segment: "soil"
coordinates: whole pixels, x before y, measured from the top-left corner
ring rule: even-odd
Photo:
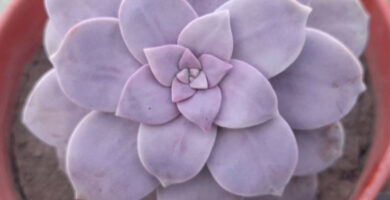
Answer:
[[[16,184],[22,200],[69,200],[73,199],[72,188],[63,172],[58,167],[56,156],[54,149],[44,144],[31,134],[20,122],[21,112],[26,97],[38,78],[51,67],[42,49],[26,67],[21,81],[18,100],[16,104],[16,111],[14,115],[12,135],[13,163]],[[343,120],[347,135],[344,156],[332,167],[319,175],[319,188],[317,198],[319,200],[345,200],[351,193],[361,173],[368,155],[373,134],[375,111],[375,104],[368,74],[366,72],[366,78],[368,89],[359,99],[358,103],[351,113]]]

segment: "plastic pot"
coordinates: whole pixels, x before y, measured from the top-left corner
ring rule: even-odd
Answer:
[[[10,161],[10,124],[14,106],[18,86],[24,67],[30,60],[39,47],[42,41],[42,34],[46,16],[42,0],[13,0],[0,18],[0,200],[15,200],[19,197],[14,185]],[[362,0],[367,10],[371,15],[370,36],[369,43],[365,53],[368,63],[377,104],[376,117],[375,137],[370,154],[363,173],[350,200],[371,200],[375,198],[390,173],[390,3],[385,0]]]

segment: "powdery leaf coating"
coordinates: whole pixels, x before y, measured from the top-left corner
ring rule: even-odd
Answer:
[[[213,176],[221,187],[234,194],[247,197],[272,194],[280,196],[292,176],[297,164],[298,156],[298,151],[296,142],[292,131],[282,117],[278,116],[271,120],[260,125],[254,127],[243,129],[230,129],[220,128],[218,135],[213,151],[208,162],[208,166]],[[277,143],[277,148],[274,147]]]
[[[257,197],[253,198],[249,198],[248,200],[314,200],[315,198],[316,193],[318,185],[318,181],[317,176],[313,175],[309,176],[299,176],[293,177],[285,189],[282,196],[279,197],[275,196],[269,196],[271,195]]]
[[[170,88],[163,87],[154,77],[148,65],[145,65],[133,74],[126,83],[121,96],[116,114],[121,117],[148,124],[163,124],[177,117],[179,114],[177,107],[171,100],[171,93]]]
[[[46,25],[44,31],[44,39],[43,44],[44,42],[44,47],[46,54],[50,56],[51,55],[56,52],[59,47],[63,37],[64,37],[64,34],[62,34],[55,28],[50,20],[49,19],[46,23]]]
[[[59,86],[55,70],[53,69],[45,73],[45,74],[34,87],[28,98],[24,107],[22,121],[32,133],[47,144],[52,145],[56,147],[60,147],[67,143],[71,134],[78,123],[89,111],[88,110],[78,106],[70,101],[63,93]]]
[[[97,18],[91,20],[85,21],[74,27],[66,36],[60,48],[51,58],[53,64],[57,71],[61,87],[66,95],[75,102],[83,107],[95,110],[111,112],[115,111],[122,89],[130,75],[139,68],[139,64],[131,55],[128,51],[122,39],[119,28],[117,19],[113,18]]]
[[[369,17],[359,0],[312,0],[311,7],[314,9],[308,20],[308,26],[325,31],[338,39],[346,45],[356,56],[360,56],[363,52],[365,48],[368,39],[369,29]]]
[[[93,18],[102,17],[117,17],[119,6],[122,0],[99,0],[99,4],[94,0],[65,0],[45,0],[45,6],[50,20],[53,24],[53,26],[57,29],[59,33],[63,35],[67,32],[75,25],[82,21]]]
[[[194,96],[187,100],[182,102],[177,103],[178,108],[181,114],[187,119],[194,123],[198,126],[205,131],[209,131],[212,127],[214,121],[220,109],[222,98],[221,91],[219,87],[215,87],[205,90],[198,90]]]
[[[208,83],[210,88],[212,87],[216,87],[220,82],[232,68],[233,66],[229,63],[223,61],[214,56],[207,54],[203,54],[199,59],[203,68],[202,68],[205,73],[206,74]]]
[[[153,126],[141,124],[138,137],[138,149],[141,161],[146,169],[160,180],[161,184],[165,187],[173,184],[186,182],[196,176],[204,166],[210,154],[215,141],[217,131],[217,127],[212,127],[210,131],[204,132],[197,126],[183,117],[180,117],[163,125]]]
[[[195,9],[199,16],[206,14],[207,14],[213,11],[221,5],[227,1],[228,0],[187,0],[192,6]]]
[[[201,64],[197,58],[192,52],[191,50],[187,49],[186,49],[179,62],[179,68],[182,69],[189,68],[187,69],[193,68],[200,69],[202,68]]]
[[[273,118],[277,112],[277,101],[276,96],[269,82],[258,70],[244,62],[237,60],[232,60],[231,63],[233,67],[220,84],[220,87],[222,91],[222,103],[220,111],[215,121],[215,123],[219,126],[227,128],[244,128],[260,124]]]
[[[259,70],[268,78],[275,76],[287,68],[298,56],[303,46],[305,39],[305,28],[307,19],[311,9],[293,0],[231,0],[221,6],[218,10],[228,10],[230,13],[230,18],[234,41],[233,58],[242,60],[250,64]]]
[[[158,188],[157,192],[157,196],[158,200],[218,200],[242,200],[243,198],[229,193],[220,187],[215,181],[208,170],[204,168],[196,177],[189,181],[185,183],[171,186],[166,188]]]
[[[118,118],[111,114],[107,113],[93,112],[85,117],[77,127],[70,140],[67,158],[67,165],[68,173],[76,194],[76,199],[106,200],[111,199],[119,200],[140,199],[155,190],[159,184],[157,180],[144,169],[140,162],[137,151],[137,136],[138,124],[131,121]]]
[[[365,86],[363,82],[363,74],[362,67],[357,58],[343,45],[340,42],[329,35],[321,31],[313,29],[307,29],[307,38],[304,49],[296,61],[284,72],[271,80],[271,83],[278,97],[280,113],[288,122],[293,129],[315,129],[338,121],[348,113],[356,103],[357,98],[361,92],[365,90]]]
[[[176,103],[187,99],[193,96],[196,92],[196,90],[192,88],[187,84],[185,84],[180,81],[176,79],[175,78],[172,84],[172,92],[171,90],[172,98],[172,102],[174,102]]]
[[[154,76],[163,86],[170,87],[174,78],[179,71],[178,64],[183,55],[185,48],[178,45],[164,45],[158,47],[145,49],[144,51],[148,63]]]
[[[194,54],[199,56],[202,54],[210,54],[215,56],[225,61],[229,61],[232,55],[233,47],[233,38],[230,25],[230,17],[228,11],[222,11],[205,15],[194,20],[189,23],[181,32],[178,38],[178,44],[182,45],[192,50]]]
[[[329,125],[319,129],[313,130],[309,130],[301,131],[295,130],[294,132],[297,140],[299,153],[299,159],[297,167],[295,170],[294,174],[298,176],[316,174],[324,170],[329,167],[338,159],[342,156],[345,140],[345,136],[343,128],[340,122],[335,124]]]
[[[141,63],[146,64],[146,59],[143,50],[146,48],[169,44],[175,44],[180,31],[191,21],[197,17],[196,13],[190,5],[184,0],[123,0],[119,13],[120,24],[124,39],[130,51]]]

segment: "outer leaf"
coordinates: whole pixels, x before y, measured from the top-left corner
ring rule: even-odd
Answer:
[[[213,11],[222,4],[226,2],[228,0],[187,0],[197,12],[199,16],[206,14],[207,14]]]
[[[111,114],[95,112],[86,116],[76,129],[70,140],[67,158],[67,166],[69,176],[76,193],[76,199],[106,200],[111,199],[119,200],[140,199],[146,196],[154,190],[158,185],[158,181],[145,171],[139,160],[137,152],[137,134],[138,124],[131,121],[118,118]]]
[[[336,160],[340,158],[343,152],[344,145],[345,141],[345,136],[343,128],[341,123],[337,123],[318,129],[314,130],[298,131],[294,131],[297,139],[299,152],[299,159],[297,167],[294,174],[299,176],[306,175],[316,174],[324,170],[332,165]]]
[[[143,123],[152,124],[163,124],[177,117],[179,114],[177,107],[171,100],[171,93],[170,88],[162,87],[155,79],[148,65],[145,65],[132,75],[126,84],[123,90],[116,113],[119,116]]]
[[[213,55],[223,60],[228,61],[231,59],[233,48],[233,38],[231,30],[229,11],[220,11],[222,12],[217,12],[200,17],[194,20],[185,27],[181,32],[178,39],[178,43],[192,50],[195,54],[199,56],[206,53]]]
[[[190,5],[184,0],[123,0],[119,13],[120,26],[127,45],[132,54],[142,63],[147,63],[142,49],[168,44],[175,44],[180,31],[191,21],[197,17],[197,15]]]
[[[313,29],[307,29],[307,38],[304,49],[299,57],[293,65],[283,73],[271,80],[271,82],[277,94],[279,102],[279,109],[282,115],[289,123],[293,129],[315,129],[330,124],[339,120],[351,110],[355,103],[360,93],[365,90],[362,67],[356,57],[343,45],[338,41],[329,35],[321,31]]]
[[[208,162],[208,166],[213,176],[222,188],[230,192],[237,195],[248,197],[263,195],[281,195],[292,175],[296,166],[298,158],[298,151],[296,142],[292,131],[286,122],[279,116],[274,119],[260,125],[254,127],[243,129],[228,129],[222,128],[218,135],[214,149]]]
[[[44,34],[44,47],[47,55],[49,55],[49,56],[56,52],[59,47],[62,40],[64,36],[65,35],[61,33],[55,28],[50,20],[48,20],[45,27]]]
[[[302,5],[295,0],[229,0],[217,10],[229,10],[234,42],[233,58],[242,60],[250,64],[258,69],[268,78],[275,76],[287,68],[298,56],[303,46],[305,39],[305,28],[307,19],[311,9]]]
[[[172,121],[163,125],[153,126],[142,124],[139,131],[138,142],[139,142],[138,149],[142,163],[148,171],[159,179],[163,186],[168,186],[172,184],[185,182],[196,176],[204,166],[208,158],[215,141],[217,129],[215,126],[208,132],[204,132],[197,126],[183,117],[180,117]]]
[[[55,70],[53,68],[43,76],[35,86],[29,96],[24,107],[22,121],[33,134],[46,143],[60,148],[66,145],[71,134],[78,123],[89,111],[74,104],[65,96],[59,86]]]
[[[239,60],[232,60],[233,67],[229,73],[220,84],[220,87],[222,91],[222,103],[220,112],[216,119],[215,123],[221,127],[232,128],[244,128],[257,125],[273,118],[277,112],[277,101],[276,96],[268,80],[258,71],[253,67]]]
[[[313,9],[313,11],[309,18],[308,22],[308,26],[316,28],[324,31],[330,34],[338,39],[348,46],[356,56],[360,56],[363,52],[365,48],[366,44],[368,40],[369,28],[369,16],[365,11],[359,0],[312,0],[311,6]]]
[[[157,191],[158,200],[218,200],[240,200],[244,198],[239,197],[229,193],[221,188],[215,181],[207,169],[204,169],[200,174],[191,180],[185,183],[180,184],[171,186],[167,188],[159,188]]]
[[[66,36],[59,50],[53,55],[51,59],[58,74],[61,86],[67,96],[80,105],[84,107],[96,110],[111,112],[115,111],[120,95],[121,91],[130,75],[141,65],[130,55],[122,39],[117,20],[113,18],[97,18],[79,24],[70,31]]]

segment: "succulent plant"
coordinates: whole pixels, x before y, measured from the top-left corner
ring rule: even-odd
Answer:
[[[344,132],[340,120],[352,109],[358,97],[365,89],[362,66],[357,58],[363,51],[367,38],[368,17],[357,0],[136,0],[45,0],[49,18],[45,36],[45,48],[54,68],[47,72],[35,86],[25,105],[23,121],[36,136],[48,144],[56,147],[59,159],[73,186],[77,199],[96,200],[118,200],[141,199],[156,191],[158,200],[187,199],[242,199],[263,200],[286,199],[298,200],[314,198],[317,183],[316,174],[326,169],[341,156],[344,143]]]

